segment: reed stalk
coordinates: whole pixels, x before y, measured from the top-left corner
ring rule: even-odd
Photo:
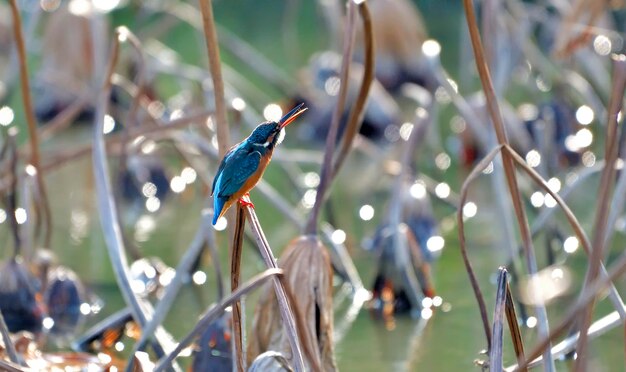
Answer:
[[[38,133],[36,120],[31,97],[25,44],[22,32],[22,24],[19,9],[17,4],[17,0],[9,0],[13,21],[13,30],[19,61],[20,81],[22,98],[27,124],[31,151],[30,164],[36,168],[36,179],[41,197],[42,201],[41,205],[42,209],[40,215],[38,206],[36,206],[38,216],[35,229],[38,236],[43,220],[44,232],[44,236],[43,243],[46,248],[50,248],[52,229],[52,217],[50,207],[43,175],[43,170],[40,163],[40,154]]]

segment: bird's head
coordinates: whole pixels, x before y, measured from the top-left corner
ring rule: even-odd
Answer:
[[[301,103],[285,115],[277,122],[269,121],[271,122],[264,122],[257,126],[247,140],[248,142],[259,145],[271,150],[282,141],[284,134],[283,129],[292,122],[300,115],[308,109]]]

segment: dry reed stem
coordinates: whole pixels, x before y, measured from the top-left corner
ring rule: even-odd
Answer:
[[[472,0],[463,0],[468,28],[477,67],[486,100],[487,106],[499,144],[508,144],[508,140],[487,64],[484,55]],[[510,195],[512,200],[523,244],[527,267],[530,274],[536,274],[537,268],[532,239],[520,192],[518,187],[513,163],[509,156],[502,156],[502,160]],[[540,335],[548,335],[549,329],[546,311],[544,305],[536,305],[535,309],[538,320],[538,330]],[[545,365],[547,371],[554,371],[553,362],[550,358],[550,362]],[[550,348],[545,351],[547,360],[551,349]]]
[[[277,268],[270,268],[257,275],[245,283],[235,291],[215,305],[210,307],[201,317],[193,329],[181,340],[173,351],[166,356],[159,360],[154,369],[154,372],[164,371],[169,366],[182,350],[188,346],[196,337],[210,325],[210,323],[223,313],[226,308],[234,303],[240,298],[263,284],[271,278],[276,279],[276,277],[282,275],[282,270]]]
[[[317,235],[319,214],[322,206],[325,199],[325,195],[332,182],[332,161],[337,138],[339,125],[346,104],[349,82],[349,72],[354,48],[356,32],[355,22],[356,14],[356,6],[353,1],[347,0],[347,7],[346,30],[344,34],[342,58],[342,63],[340,73],[340,86],[336,105],[332,113],[331,124],[326,139],[324,157],[320,173],[321,175],[317,190],[315,201],[305,228],[305,235]]]
[[[305,371],[302,349],[302,342],[297,329],[295,317],[300,315],[294,313],[287,297],[286,289],[281,281],[274,279],[273,283],[277,300],[279,305],[280,313],[289,342],[291,349],[296,371],[301,372]],[[264,234],[254,208],[248,206],[246,209],[246,214],[256,242],[267,267],[278,269],[276,260]],[[305,346],[308,355],[311,349],[310,343],[306,342]]]
[[[359,14],[363,24],[364,42],[364,54],[363,75],[357,98],[350,112],[345,131],[342,138],[342,142],[339,149],[333,165],[332,178],[336,177],[340,169],[351,149],[354,139],[360,128],[364,117],[366,104],[369,97],[370,88],[374,79],[375,59],[375,47],[374,43],[372,21],[370,11],[365,1],[358,4]]]
[[[231,252],[231,292],[234,292],[239,287],[241,266],[241,256],[242,252],[245,228],[245,213],[243,205],[237,202],[236,222],[233,239],[233,244]],[[235,353],[237,371],[242,372],[247,370],[245,363],[246,359],[244,353],[242,329],[242,311],[240,302],[236,301],[233,307],[233,322]]]
[[[224,87],[220,63],[220,56],[217,33],[213,15],[212,0],[199,0],[202,17],[204,33],[209,60],[209,67],[213,84],[213,90],[215,102],[215,114],[217,130],[217,139],[220,158],[224,156],[228,150],[230,141],[229,136],[226,106],[225,100]]]
[[[608,121],[606,131],[605,159],[605,165],[601,177],[599,191],[599,197],[594,224],[592,249],[585,284],[591,283],[597,277],[605,250],[606,243],[605,239],[610,208],[611,193],[615,177],[617,171],[615,165],[618,155],[618,128],[617,117],[621,109],[626,85],[626,55],[614,55],[612,59],[614,63],[613,84],[608,110]],[[595,301],[591,300],[581,317],[580,336],[577,347],[577,358],[575,366],[576,371],[585,371],[587,363],[587,330],[592,320]]]
[[[43,176],[43,170],[40,165],[40,152],[37,126],[30,92],[27,62],[26,51],[22,30],[22,23],[17,4],[17,0],[9,0],[13,19],[13,32],[17,49],[20,69],[20,80],[22,99],[28,128],[31,151],[30,163],[34,166],[37,172],[36,179],[41,196],[42,202],[42,216],[38,216],[36,224],[36,232],[39,232],[42,219],[45,227],[45,233],[43,242],[45,247],[50,249],[52,227],[51,212],[48,198]]]
[[[483,170],[487,168],[489,165],[502,149],[502,145],[499,145],[488,153],[474,168],[466,178],[461,188],[459,206],[457,210],[457,217],[459,244],[465,268],[468,274],[471,286],[478,304],[480,314],[487,343],[487,350],[491,350],[491,329],[484,298],[468,256],[465,238],[465,227],[463,218],[462,207],[465,203],[469,189],[470,184],[481,175]]]

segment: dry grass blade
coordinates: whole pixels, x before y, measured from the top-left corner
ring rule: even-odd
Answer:
[[[244,239],[245,223],[245,212],[241,203],[237,203],[236,223],[234,231],[233,242],[231,253],[231,292],[233,292],[239,287],[241,264],[241,257]],[[237,370],[241,372],[246,370],[245,362],[246,358],[244,354],[242,328],[242,320],[241,305],[238,300],[233,307],[233,326],[234,334],[235,354]]]
[[[199,0],[202,16],[205,38],[209,60],[209,65],[211,76],[213,83],[213,90],[215,101],[215,113],[217,129],[217,138],[220,158],[224,156],[228,150],[230,141],[229,136],[225,98],[224,89],[224,82],[222,76],[220,64],[220,56],[216,28],[213,15],[212,0]]]
[[[29,84],[26,50],[22,30],[22,24],[18,6],[17,5],[17,0],[9,0],[13,19],[13,32],[15,39],[19,62],[20,69],[20,80],[22,97],[28,128],[31,151],[30,163],[37,169],[36,178],[39,190],[42,199],[43,215],[38,217],[36,224],[36,231],[39,231],[42,220],[45,225],[44,247],[50,248],[52,228],[51,213],[42,171],[40,161],[39,143],[36,119],[35,119]]]
[[[373,30],[371,16],[369,9],[366,2],[361,2],[358,6],[359,14],[361,18],[363,26],[364,42],[364,68],[362,80],[357,99],[350,112],[345,131],[342,138],[342,142],[333,166],[333,176],[335,178],[351,149],[353,141],[362,123],[365,112],[365,108],[369,95],[370,88],[374,79],[374,73],[375,63]]]
[[[257,275],[245,283],[235,291],[226,297],[217,304],[209,309],[203,314],[198,322],[190,333],[182,339],[173,351],[165,357],[159,360],[153,372],[162,371],[167,368],[183,349],[187,347],[210,323],[223,313],[226,308],[230,306],[240,298],[260,286],[268,280],[282,274],[282,270],[275,268],[271,268]]]
[[[517,358],[518,363],[524,360],[524,348],[523,341],[520,330],[518,320],[516,313],[513,299],[509,284],[507,281],[506,288],[506,315],[509,328],[515,353]]]
[[[489,165],[502,149],[502,146],[498,146],[489,152],[474,168],[466,178],[462,186],[460,194],[460,203],[457,212],[457,219],[459,240],[459,244],[465,268],[468,274],[473,291],[478,304],[484,331],[487,343],[487,349],[491,351],[491,331],[485,301],[467,253],[465,237],[465,228],[462,207],[465,203],[470,185],[475,179],[481,175],[483,170],[487,168]]]
[[[523,343],[516,315],[508,280],[509,275],[505,267],[500,267],[497,283],[496,302],[493,319],[492,348],[490,349],[489,364],[490,371],[497,371],[499,372],[503,370],[503,333],[504,327],[503,323],[505,314],[506,317],[518,363],[524,359],[524,352]]]
[[[495,306],[493,318],[492,339],[492,343],[489,352],[489,365],[490,371],[502,371],[503,365],[503,345],[504,315],[506,311],[506,300],[508,277],[508,272],[504,267],[500,267],[497,281]]]
[[[472,0],[463,0],[469,33],[478,71],[485,96],[488,110],[498,141],[501,145],[508,144],[507,136],[486,61],[484,54]],[[537,268],[531,234],[517,182],[513,163],[509,156],[503,155],[502,160],[508,186],[520,231],[528,272],[533,275],[537,272]],[[535,309],[538,320],[538,331],[541,336],[549,334],[547,314],[544,305],[536,305]],[[555,370],[550,354],[549,346],[545,351],[546,360],[550,360],[545,366],[547,371]]]
[[[606,244],[605,238],[608,227],[608,218],[610,207],[611,194],[616,172],[615,163],[618,157],[618,128],[617,117],[622,107],[622,103],[626,86],[626,54],[613,56],[613,86],[608,109],[608,122],[606,132],[607,143],[605,147],[605,165],[601,177],[599,192],[599,197],[594,224],[594,231],[591,254],[586,279],[586,285],[597,278]],[[587,361],[587,330],[592,320],[594,301],[591,301],[582,316],[580,332],[581,336],[578,341],[577,352],[578,357],[575,366],[575,371],[585,371]]]

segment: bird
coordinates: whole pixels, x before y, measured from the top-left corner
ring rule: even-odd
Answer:
[[[225,155],[220,164],[212,185],[212,196],[214,200],[214,216],[211,224],[215,225],[220,217],[225,213],[234,202],[238,200],[245,205],[253,206],[246,196],[261,178],[271,158],[275,146],[281,142],[283,137],[283,129],[308,109],[301,103],[286,114],[278,121],[267,121],[259,124],[247,138],[232,147]]]

